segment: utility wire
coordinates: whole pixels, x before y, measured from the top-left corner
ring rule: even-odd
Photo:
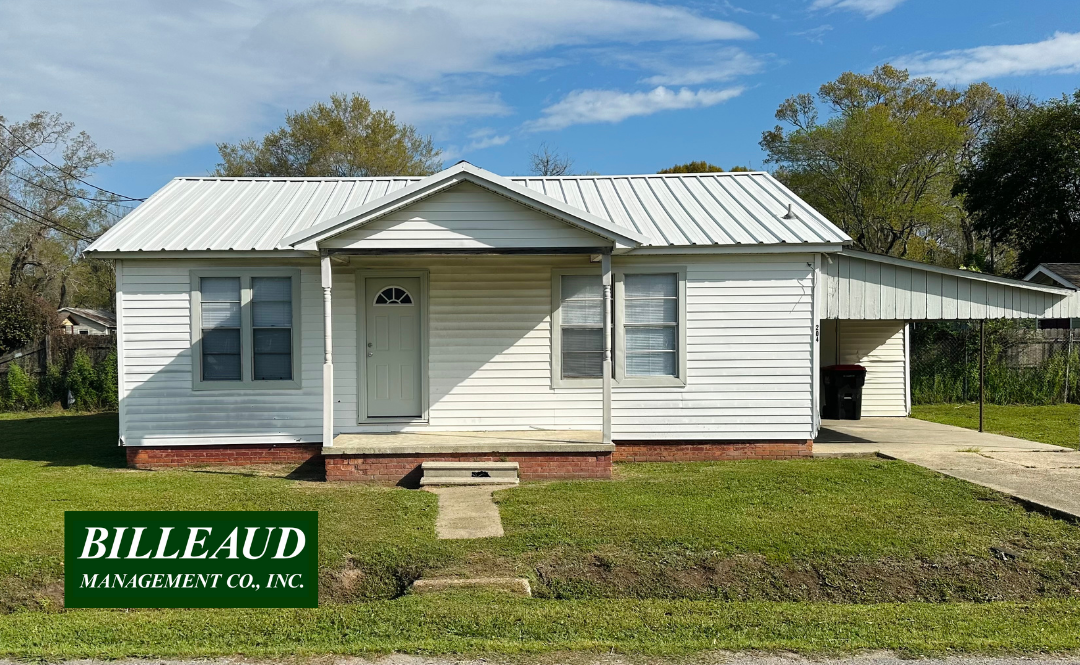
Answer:
[[[0,207],[30,220],[44,225],[79,240],[91,242],[97,238],[63,225],[0,195]]]
[[[140,198],[128,197],[92,184],[66,171],[62,168],[53,163],[39,153],[32,147],[23,141],[17,134],[4,124],[0,123],[0,126],[28,150],[43,161],[59,171],[66,176],[104,193],[129,201],[136,201],[140,202],[146,199]],[[29,164],[40,171],[42,170],[20,155],[16,155],[25,162]]]
[[[119,205],[124,202],[111,199],[104,199],[85,197],[77,195],[36,182],[15,173],[8,174],[29,185],[43,190],[89,202],[103,203]],[[107,206],[101,209],[118,220],[122,219],[124,216],[111,210]]]

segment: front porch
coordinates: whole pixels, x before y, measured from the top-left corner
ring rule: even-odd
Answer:
[[[574,478],[610,478],[615,447],[612,443],[603,443],[601,431],[585,430],[525,430],[519,431],[436,431],[348,434],[340,434],[334,438],[334,446],[324,446],[322,450],[327,480],[367,481],[418,487],[422,473],[421,464],[431,461],[476,462],[516,462],[519,466],[519,477],[525,480]]]

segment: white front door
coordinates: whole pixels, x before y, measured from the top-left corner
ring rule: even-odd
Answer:
[[[368,277],[365,282],[366,312],[366,331],[367,417],[418,417],[422,416],[421,333],[420,318],[422,310],[420,300],[420,279],[416,277]]]

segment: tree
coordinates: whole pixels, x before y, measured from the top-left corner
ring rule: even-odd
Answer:
[[[537,150],[530,154],[530,174],[540,176],[557,176],[572,175],[572,167],[575,161],[569,156],[560,153],[555,149],[550,148],[545,142],[540,144]]]
[[[28,345],[40,339],[57,325],[57,313],[55,307],[30,291],[27,286],[0,286],[0,355]]]
[[[663,169],[656,173],[660,174],[700,173],[724,172],[724,169],[709,162],[703,161],[693,161]],[[735,166],[730,169],[730,172],[750,172],[749,168],[741,166]]]
[[[975,218],[977,228],[995,241],[1008,241],[1018,249],[1019,272],[1025,272],[1040,262],[1080,262],[1080,91],[1039,105],[1020,107],[1009,122],[997,127],[977,150],[975,159],[962,171],[954,191],[963,197],[965,208]]]
[[[112,264],[99,262],[92,268],[79,255],[86,246],[124,212],[123,202],[133,200],[96,187],[87,182],[97,168],[110,162],[113,154],[98,147],[85,132],[76,132],[72,123],[64,121],[59,114],[40,112],[22,122],[10,123],[0,116],[0,268],[9,287],[25,287],[57,306],[69,304],[92,304],[96,306],[112,306]],[[92,281],[85,278],[91,270],[97,276]],[[102,284],[107,284],[107,291],[102,292]]]
[[[414,126],[397,122],[394,113],[386,110],[372,110],[370,102],[359,94],[333,94],[329,103],[319,102],[303,111],[286,113],[284,126],[267,134],[261,139],[247,139],[234,144],[222,143],[217,145],[221,160],[214,173],[220,176],[311,176],[350,177],[432,174],[442,167],[441,152],[435,148],[431,138],[420,135]]]
[[[724,169],[706,161],[693,161],[676,165],[668,168],[662,169],[657,172],[659,174],[700,173],[723,172]]]
[[[782,181],[852,236],[857,247],[875,252],[957,265],[981,261],[975,231],[960,201],[952,196],[952,187],[959,169],[967,162],[989,131],[1006,117],[1006,97],[982,82],[961,90],[941,87],[931,78],[911,78],[907,72],[884,64],[868,75],[849,72],[820,87],[817,97],[802,93],[783,102],[775,116],[792,127],[789,132],[779,125],[763,134],[761,142]],[[828,106],[832,114],[822,122],[818,113],[818,102]]]

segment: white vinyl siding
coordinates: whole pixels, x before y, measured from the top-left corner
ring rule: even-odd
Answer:
[[[823,328],[822,343],[823,367],[832,364],[856,364],[867,368],[866,382],[863,388],[862,413],[864,417],[908,415],[907,339],[907,323],[902,321],[857,321],[844,320],[828,322]]]
[[[765,255],[753,257],[724,256],[686,262],[686,350],[687,374],[685,387],[616,387],[613,391],[613,440],[625,440],[806,440],[812,437],[812,338],[813,324],[811,255]],[[622,259],[615,267],[648,265],[644,260]]]
[[[595,235],[466,182],[429,197],[359,228],[321,243],[322,247],[337,248],[391,249],[398,248],[455,248],[459,249],[561,247],[600,247],[611,243]]]
[[[601,422],[600,388],[552,388],[552,270],[600,270],[585,257],[354,257],[351,264],[333,269],[335,429],[339,431],[375,431],[381,429],[599,429]],[[686,269],[687,385],[658,387],[616,386],[613,392],[613,433],[615,440],[799,440],[811,437],[811,347],[812,327],[810,255],[696,258],[680,262]],[[173,445],[187,443],[279,443],[321,440],[322,297],[318,265],[314,260],[271,265],[299,267],[300,276],[302,388],[298,390],[192,390],[190,271],[218,267],[224,262],[172,260],[124,260],[121,277],[122,427],[127,445]],[[358,324],[354,273],[366,269],[429,270],[429,400],[427,425],[358,425]],[[616,257],[614,270],[668,263]]]
[[[302,389],[253,389],[193,390],[192,318],[190,306],[193,270],[217,271],[224,267],[224,262],[125,259],[118,283],[122,296],[118,301],[122,340],[117,344],[123,354],[121,386],[122,426],[126,445],[153,445],[317,442],[321,440],[321,415],[322,315],[319,270],[314,260],[299,268],[302,330]]]
[[[344,393],[336,393],[336,426],[351,431],[434,428],[444,430],[552,428],[577,429],[600,429],[601,406],[599,389],[551,389],[551,282],[553,269],[600,269],[583,256],[551,257],[486,257],[432,257],[418,258],[354,257],[353,265],[362,271],[427,269],[429,273],[428,312],[429,359],[428,370],[429,386],[428,425],[424,426],[357,424],[358,404],[354,401],[346,408]],[[350,391],[355,395],[356,366],[347,367],[335,355],[335,384],[340,391],[347,373],[351,373]],[[335,354],[337,347],[338,301],[335,297]],[[351,424],[342,419],[345,412],[350,414]]]

